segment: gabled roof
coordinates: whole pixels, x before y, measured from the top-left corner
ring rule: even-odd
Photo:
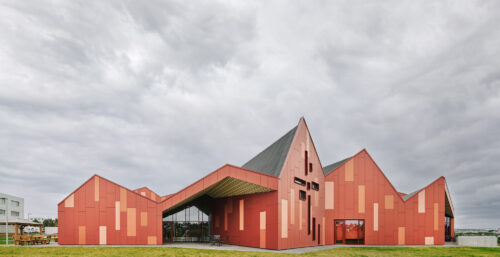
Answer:
[[[407,200],[420,191],[426,187],[422,188],[421,188],[411,193],[404,196],[402,196],[403,200],[405,201]]]
[[[86,181],[82,184],[76,189],[66,196],[62,201],[57,204],[59,205],[64,204],[65,201],[72,195],[78,191],[88,183],[94,178],[97,177],[112,184],[117,187],[123,188],[129,192],[130,192],[140,197],[156,203],[157,201],[152,200],[152,199],[142,195],[139,193],[135,191],[120,185],[114,182],[99,175],[95,174],[92,176]]]
[[[429,187],[433,184],[442,179],[444,180],[445,190],[445,213],[449,216],[454,217],[454,209],[449,192],[446,181],[446,179],[442,176],[437,179],[428,185],[413,192],[409,194],[405,194],[397,191],[395,188],[385,175],[384,173],[365,149],[364,149],[351,157],[347,158],[343,160],[327,166],[323,168],[325,175],[329,174],[336,170],[345,163],[345,162],[363,152],[365,152],[368,156],[373,162],[377,168],[378,171],[380,172],[387,182],[392,188],[396,195],[400,198],[403,203],[407,202],[409,200],[421,191]]]
[[[278,177],[279,176],[294,137],[298,126],[296,126],[268,147],[242,166],[242,168],[248,169],[265,173],[274,176]]]
[[[323,169],[325,176],[327,175],[334,170],[350,159],[353,158],[351,157],[353,156],[349,157],[337,162],[324,167],[323,168]]]
[[[442,176],[437,179],[428,185],[417,190],[407,195],[403,196],[402,197],[402,198],[405,202],[417,194],[421,191],[429,187],[441,179],[445,180],[444,181],[445,191],[445,214],[450,215],[448,216],[454,217],[454,209],[449,192],[446,181],[446,179]]]
[[[334,167],[333,168],[331,171],[327,171],[328,173],[324,175],[327,176],[325,175],[329,174],[336,170],[340,167],[347,161],[352,158],[353,158],[362,153],[365,152],[368,156],[373,162],[377,168],[377,170],[381,173],[385,180],[390,186],[393,190],[393,191],[399,198],[402,202],[406,202],[405,201],[402,196],[395,188],[389,180],[384,173],[370,155],[366,149],[364,149],[362,150],[351,157],[345,159],[339,162],[338,166],[332,166],[335,164],[330,165],[325,167],[324,170],[330,166]]]

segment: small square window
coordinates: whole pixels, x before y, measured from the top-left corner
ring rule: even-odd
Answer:
[[[5,215],[5,210],[1,209],[0,210],[0,215]]]
[[[314,182],[312,182],[312,189],[318,191],[319,191],[319,184]]]
[[[15,211],[11,211],[11,216],[16,217],[18,217],[20,215],[19,212]]]
[[[299,193],[299,198],[300,200],[304,200],[305,202],[306,198],[306,192],[302,190],[300,190]]]

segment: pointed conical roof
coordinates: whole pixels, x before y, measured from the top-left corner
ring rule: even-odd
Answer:
[[[244,168],[261,172],[274,176],[278,177],[279,176],[294,137],[298,126],[296,126],[288,132],[283,136],[272,144],[249,161],[241,167]]]

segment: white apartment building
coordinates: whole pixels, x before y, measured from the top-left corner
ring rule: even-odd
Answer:
[[[19,220],[20,219],[24,219],[24,198],[19,197],[6,194],[0,192],[0,221],[5,222],[7,216],[9,221]],[[5,232],[5,225],[0,225],[0,234]],[[9,226],[9,233],[13,233],[15,229],[11,226]]]

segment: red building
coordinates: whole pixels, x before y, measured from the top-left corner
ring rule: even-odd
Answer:
[[[130,190],[97,175],[92,177],[62,201],[58,206],[60,244],[147,244],[158,245],[171,242],[209,241],[212,235],[218,235],[227,244],[273,249],[284,249],[329,244],[416,244],[441,244],[453,237],[454,211],[445,178],[441,177],[425,187],[410,194],[399,193],[392,185],[370,156],[366,150],[339,162],[322,167],[304,118],[301,118],[298,125],[241,167],[226,164],[177,193],[161,196],[146,187]]]

